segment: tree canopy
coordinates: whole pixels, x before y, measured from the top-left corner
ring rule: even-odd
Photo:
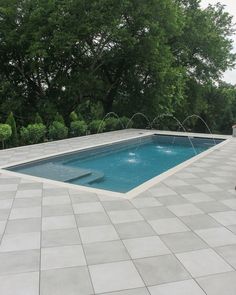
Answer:
[[[137,111],[141,111],[152,117],[164,112],[178,114],[181,118],[192,112],[208,116],[208,112],[221,111],[223,105],[226,113],[236,99],[236,88],[221,83],[222,72],[234,66],[236,56],[232,52],[232,42],[230,38],[234,32],[232,18],[220,4],[202,9],[199,0],[48,0],[0,0],[0,116],[5,117],[11,112],[25,124],[33,121],[36,113],[40,114],[46,122],[50,122],[57,112],[68,118],[70,113],[75,110],[83,110],[89,104],[101,109],[100,113],[104,114],[110,111],[115,111],[122,115],[129,115]],[[232,112],[232,120],[236,120],[236,114]]]

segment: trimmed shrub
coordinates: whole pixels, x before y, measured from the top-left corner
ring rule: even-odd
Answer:
[[[70,132],[71,136],[76,137],[74,136],[79,136],[87,134],[86,133],[88,128],[87,124],[83,121],[73,121],[72,123],[71,121],[70,128]]]
[[[0,140],[2,143],[2,147],[4,150],[4,142],[10,138],[12,134],[12,130],[10,125],[6,124],[0,124]]]
[[[67,138],[68,134],[68,128],[62,123],[58,121],[55,121],[50,125],[48,134],[50,139],[54,140],[58,140]]]
[[[20,130],[20,134],[21,140],[23,144],[35,144],[43,141],[46,133],[46,127],[44,124],[40,123],[38,124],[30,124],[26,127],[22,127]]]
[[[65,122],[63,116],[61,115],[57,112],[54,118],[54,122],[59,122],[65,125]]]
[[[36,113],[35,119],[35,123],[38,124],[43,124],[43,121],[40,115],[38,114],[40,113]]]
[[[108,131],[118,130],[123,128],[122,125],[124,123],[117,118],[111,117],[109,118],[108,118],[105,120],[106,126],[105,130]]]
[[[104,131],[106,127],[106,125],[105,121],[99,120],[96,120],[92,121],[89,125],[89,129],[91,134],[93,134],[100,133]]]
[[[12,134],[9,140],[10,145],[14,147],[18,145],[18,135],[17,131],[16,122],[14,116],[12,112],[11,111],[6,121],[6,125],[7,124],[11,127],[12,131]]]
[[[71,112],[69,117],[72,122],[78,121],[78,116],[76,112],[74,111],[72,112]]]

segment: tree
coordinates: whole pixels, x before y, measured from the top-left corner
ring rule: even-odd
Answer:
[[[7,124],[0,124],[0,140],[2,144],[2,148],[4,149],[4,142],[10,138],[12,133],[11,127]]]
[[[18,145],[18,134],[17,130],[16,123],[14,116],[12,112],[11,111],[7,118],[6,123],[7,124],[11,127],[12,133],[11,137],[9,141],[11,146],[15,147],[16,146]]]
[[[45,117],[50,116],[57,111],[65,116],[86,100],[100,101],[103,105],[106,113],[112,109],[114,102],[122,102],[128,98],[128,100],[137,99],[140,106],[143,102],[143,97],[147,96],[147,105],[154,100],[153,96],[158,97],[162,103],[173,95],[173,90],[170,84],[178,78],[178,71],[171,68],[172,58],[168,43],[168,39],[179,33],[179,18],[181,14],[180,9],[170,0],[143,0],[139,1],[93,0],[85,2],[81,0],[65,1],[39,1],[35,0],[23,1],[6,1],[0,0],[1,54],[1,70],[3,109],[11,108],[20,114],[31,114],[43,109]],[[9,103],[9,96],[14,103]]]
[[[224,9],[224,6],[219,3],[215,6],[209,5],[206,9],[202,9],[200,5],[201,0],[175,0],[183,8],[184,22],[182,33],[178,38],[174,37],[170,43],[176,64],[184,69],[185,73],[185,102],[181,107],[176,109],[176,113],[181,114],[182,118],[188,114],[195,113],[199,115],[205,113],[209,102],[204,94],[208,92],[208,89],[217,89],[217,85],[221,82],[222,75],[226,70],[234,67],[236,55],[232,51],[233,46],[231,37],[234,33],[232,18]]]
[[[201,9],[199,0],[92,0],[88,1],[80,0],[62,1],[46,0],[0,0],[0,112],[3,116],[11,111],[22,119],[21,124],[27,125],[38,111],[42,116],[44,121],[49,126],[57,113],[62,114],[67,124],[69,115],[73,111],[88,106],[89,113],[81,115],[89,120],[98,119],[111,110],[127,116],[137,111],[143,112],[150,117],[163,113],[177,114],[181,117],[194,112],[198,114],[204,113],[208,107],[208,101],[202,97],[209,87],[217,87],[223,72],[234,65],[235,56],[232,52],[232,42],[230,38],[233,32],[232,18],[220,4]],[[94,107],[99,110],[99,116],[94,119],[92,111]]]

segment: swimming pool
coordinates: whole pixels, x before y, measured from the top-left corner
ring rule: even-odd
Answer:
[[[125,193],[185,161],[223,141],[222,139],[202,138],[193,137],[157,135],[153,134],[148,136],[107,145],[100,147],[91,148],[87,150],[75,152],[41,160],[6,168],[9,170],[25,174],[49,179],[63,182],[111,191]]]

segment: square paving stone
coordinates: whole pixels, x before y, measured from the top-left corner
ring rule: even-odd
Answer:
[[[164,207],[159,206],[159,207],[144,208],[139,210],[139,211],[143,216],[144,218],[148,220],[159,219],[175,217],[171,211]]]
[[[151,207],[162,206],[162,205],[156,198],[152,197],[148,197],[144,198],[143,197],[141,198],[135,198],[130,202],[137,208],[146,208]]]
[[[37,207],[41,206],[42,200],[42,198],[24,198],[20,199],[15,199],[13,204],[13,208],[22,208],[33,207]]]
[[[118,235],[115,229],[112,225],[102,225],[104,226],[85,227],[79,228],[79,230],[82,242],[85,243],[91,243],[98,242],[115,240],[119,239]]]
[[[219,273],[225,272],[232,271],[232,269],[216,252],[211,249],[203,249],[205,250],[201,250],[176,254],[177,257],[185,267],[191,274],[193,277],[197,277],[209,275]]]
[[[59,205],[70,204],[71,202],[70,197],[68,195],[64,195],[60,196],[60,195],[58,196],[44,197],[42,202],[43,206],[48,206]]]
[[[91,276],[93,285],[96,293],[109,292],[116,291],[124,289],[131,289],[133,288],[144,287],[144,284],[142,280],[135,267],[131,261],[125,261],[121,262],[117,262],[105,264],[101,264],[89,266]]]
[[[188,172],[179,172],[175,174],[176,176],[177,177],[181,179],[186,179],[184,180],[189,179],[197,178],[197,176],[192,173]]]
[[[161,238],[168,247],[175,253],[184,252],[202,249],[204,248],[208,248],[208,245],[201,240],[197,235],[191,232],[184,232],[182,233],[177,233],[165,235],[162,235]]]
[[[164,182],[167,185],[173,188],[175,187],[184,186],[188,184],[184,181],[180,179],[172,177],[167,178]]]
[[[174,188],[175,192],[182,195],[182,194],[195,193],[200,192],[200,190],[194,186],[192,185],[184,185],[186,186],[182,186],[176,187]]]
[[[109,218],[105,212],[98,212],[94,213],[80,214],[76,215],[76,219],[77,221],[78,227],[85,227],[103,225],[107,225],[111,223]]]
[[[41,291],[40,295],[89,295],[94,294],[87,267],[74,267],[70,268],[66,268],[50,270],[42,271],[41,274]],[[26,294],[21,294],[24,295]]]
[[[206,295],[205,293],[194,280],[184,280],[186,281],[182,281],[165,284],[154,286],[148,288],[150,292],[151,295],[198,295]]]
[[[51,188],[47,188],[43,190],[43,196],[45,197],[58,196],[67,195],[68,193],[68,189],[66,188],[56,187],[58,188],[53,187]]]
[[[102,204],[106,211],[127,210],[133,209],[134,208],[132,204],[127,200],[123,200],[121,201],[103,201]]]
[[[226,212],[221,212],[208,214],[211,216],[218,222],[225,226],[232,225],[236,224],[236,211],[224,211]]]
[[[200,190],[200,191],[205,192],[216,192],[221,190],[220,187],[217,186],[213,184],[198,184],[200,185],[196,185],[194,186]]]
[[[30,207],[28,208],[13,208],[11,211],[9,219],[11,220],[16,219],[33,218],[41,217],[41,207]]]
[[[81,203],[73,204],[73,207],[75,214],[83,214],[97,212],[103,212],[104,210],[100,202],[91,202],[87,203]]]
[[[0,248],[0,252],[19,251],[23,250],[38,249],[40,248],[40,233],[38,232],[29,232],[31,233],[11,234],[5,234],[3,237],[2,242]]]
[[[0,209],[0,221],[3,220],[7,220],[10,213],[10,209]]]
[[[175,215],[179,217],[182,216],[188,216],[195,215],[203,213],[203,211],[202,211],[194,205],[192,204],[180,204],[178,205],[168,206],[168,209],[175,214]]]
[[[17,274],[15,275],[0,276],[0,294],[7,295],[29,295],[38,295],[39,293],[39,273],[37,272],[30,272],[28,273]]]
[[[62,216],[44,217],[42,219],[42,229],[43,231],[59,229],[76,228],[76,224],[75,217],[72,215],[68,215],[66,216]]]
[[[86,263],[82,247],[81,245],[72,245],[70,246],[54,247],[46,248],[42,248],[41,251],[41,269],[44,270],[58,268],[69,267],[78,266],[82,266],[86,265]]]
[[[42,247],[50,247],[63,246],[67,245],[80,244],[81,242],[79,234],[77,229],[64,229],[60,230],[54,230],[46,231],[42,232]]]
[[[13,199],[15,196],[16,192],[14,191],[7,191],[5,192],[1,191],[0,196],[0,200],[11,199]]]
[[[184,194],[182,195],[185,199],[192,203],[196,203],[203,202],[213,201],[215,199],[213,199],[206,194],[199,192],[200,193]]]
[[[143,220],[143,218],[139,213],[137,210],[133,209],[132,210],[128,210],[114,211],[109,211],[108,214],[109,215],[111,219],[114,224],[122,223],[131,222],[142,220]]]
[[[41,228],[41,219],[39,218],[26,218],[28,219],[23,219],[9,220],[6,227],[6,234],[15,234],[31,232],[40,232]]]
[[[226,227],[231,231],[236,234],[236,225],[231,225],[229,226]]]
[[[118,224],[115,225],[116,229],[118,233],[122,240],[123,239],[135,238],[139,237],[152,236],[156,234],[152,227],[146,222],[144,221],[137,221],[139,222],[134,222]]]
[[[121,241],[112,241],[108,242],[103,242],[87,244],[84,244],[84,248],[85,254],[88,264],[98,264],[112,262],[118,261],[127,260],[130,258],[126,249]]]
[[[235,268],[236,268],[236,245],[229,245],[225,246],[216,248],[215,249],[227,262]]]
[[[228,199],[226,200],[222,200],[221,202],[228,207],[233,210],[236,210],[236,199]]]
[[[5,228],[7,221],[0,221],[0,235],[2,235],[4,233],[5,229]]]
[[[169,254],[170,252],[169,250],[161,240],[159,237],[155,236],[150,236],[152,237],[145,237],[141,238],[129,239],[123,241],[132,259],[148,257],[160,255]]]
[[[216,220],[209,216],[204,214],[199,214],[201,215],[196,215],[181,217],[180,218],[187,226],[193,230],[203,229],[207,228],[220,227],[221,225],[215,221]]]
[[[38,189],[42,189],[43,185],[42,183],[34,182],[29,182],[27,181],[29,180],[24,180],[28,182],[25,183],[20,183],[18,186],[18,190],[27,190]]]
[[[150,295],[150,294],[146,288],[136,288],[138,289],[133,289],[120,291],[109,293],[104,293],[100,295]]]
[[[164,185],[156,185],[158,186],[154,187],[149,190],[154,197],[158,197],[172,195],[176,195],[177,193],[175,191],[168,187]]]
[[[13,203],[13,199],[6,199],[4,200],[0,200],[0,209],[10,209],[11,208]]]
[[[90,202],[94,202],[98,201],[98,196],[97,198],[96,194],[92,193],[82,192],[78,194],[78,192],[74,193],[70,193],[70,198],[73,204],[80,203],[86,202],[84,203]]]
[[[16,191],[18,186],[18,184],[0,184],[0,191],[5,191],[3,192],[8,191]]]
[[[235,295],[236,293],[236,272],[228,272],[230,273],[226,273],[209,276],[197,279],[197,281],[202,288],[206,293],[208,295]]]
[[[165,234],[181,232],[189,231],[189,228],[182,222],[177,218],[164,218],[166,219],[150,220],[149,222],[158,235],[162,235],[160,234]]]
[[[167,206],[181,204],[186,203],[186,199],[181,196],[177,195],[173,196],[168,196],[160,197],[156,198],[161,204]]]
[[[39,270],[40,258],[40,254],[39,250],[30,250],[26,251],[22,251],[12,252],[0,253],[0,276],[3,275],[21,273],[30,272]]]
[[[42,197],[42,190],[40,189],[37,189],[33,190],[18,190],[16,194],[16,198],[27,198]]]
[[[206,242],[212,247],[216,247],[225,245],[236,244],[236,235],[234,234],[229,230],[223,227],[219,227],[217,228],[207,229],[197,230],[196,233]]]
[[[197,203],[196,206],[201,210],[206,213],[210,213],[215,212],[226,211],[230,209],[222,203],[218,201],[212,201],[210,202],[205,202]]]
[[[72,204],[66,204],[62,205],[58,205],[48,206],[43,206],[42,209],[42,215],[43,217],[58,216],[68,215],[72,215],[74,214],[73,209],[71,205]]]
[[[190,278],[190,276],[179,261],[178,261],[174,255],[165,255],[161,256],[138,259],[134,261],[136,266],[146,285],[153,285],[183,280]]]

